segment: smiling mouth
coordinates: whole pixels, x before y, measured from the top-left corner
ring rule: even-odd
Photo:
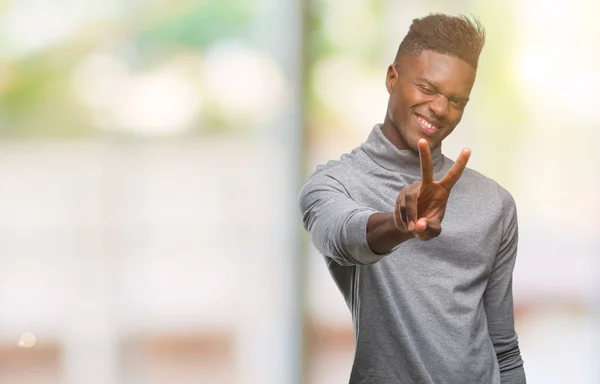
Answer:
[[[422,117],[418,115],[417,116],[417,120],[421,128],[421,131],[424,133],[428,136],[430,136],[434,134],[440,129],[438,126],[434,125]]]

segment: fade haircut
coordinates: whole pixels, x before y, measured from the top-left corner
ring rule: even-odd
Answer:
[[[468,17],[461,15],[457,17],[436,13],[420,18],[414,19],[406,35],[400,45],[395,60],[395,64],[403,55],[417,55],[425,50],[429,50],[448,55],[464,60],[476,69],[481,51],[485,42],[485,29],[478,19],[471,21]]]

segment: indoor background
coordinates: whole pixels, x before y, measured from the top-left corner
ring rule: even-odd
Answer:
[[[330,384],[347,382],[353,355],[353,333],[348,309],[303,230],[295,200],[302,181],[318,165],[355,148],[384,117],[387,100],[384,76],[412,19],[433,12],[476,14],[488,30],[478,76],[463,122],[444,143],[444,154],[454,159],[464,146],[473,149],[469,166],[499,182],[516,197],[520,223],[520,248],[514,278],[516,325],[529,384],[600,384],[600,224],[600,103],[600,3],[594,1],[342,0],[0,0],[0,384],[173,384],[196,383],[219,384]]]

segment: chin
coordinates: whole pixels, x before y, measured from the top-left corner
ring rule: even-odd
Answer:
[[[414,136],[410,142],[410,147],[418,151],[418,145],[417,145],[419,140],[424,139],[428,142],[429,146],[432,147],[433,142],[431,137],[429,137],[425,135],[418,134]]]

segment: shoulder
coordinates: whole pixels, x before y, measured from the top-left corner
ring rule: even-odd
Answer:
[[[331,160],[324,164],[317,166],[316,170],[306,178],[301,187],[298,196],[298,201],[301,211],[305,211],[317,202],[327,201],[341,197],[350,197],[350,190],[360,177],[360,173],[357,170],[356,162],[362,155],[359,147],[350,153],[342,155],[339,160]]]
[[[318,165],[311,175],[309,175],[305,182],[325,182],[333,180],[343,184],[350,182],[354,178],[359,176],[368,165],[370,159],[361,147],[357,147],[349,153],[345,153],[338,160],[331,160],[324,164]]]
[[[499,204],[502,208],[502,210],[505,214],[510,212],[516,210],[516,203],[511,193],[506,188],[496,181],[491,178],[484,175],[478,171],[467,167],[464,171],[461,180],[464,179],[465,183],[469,189],[476,191],[483,197],[490,199],[490,204],[492,201]]]
[[[472,198],[481,199],[486,201],[491,204],[496,203],[502,205],[504,209],[515,206],[515,202],[513,197],[509,191],[499,183],[493,179],[472,168],[466,167],[463,172],[459,180],[453,189],[461,191]],[[444,155],[444,162],[448,162],[444,168],[446,172],[455,162]]]

